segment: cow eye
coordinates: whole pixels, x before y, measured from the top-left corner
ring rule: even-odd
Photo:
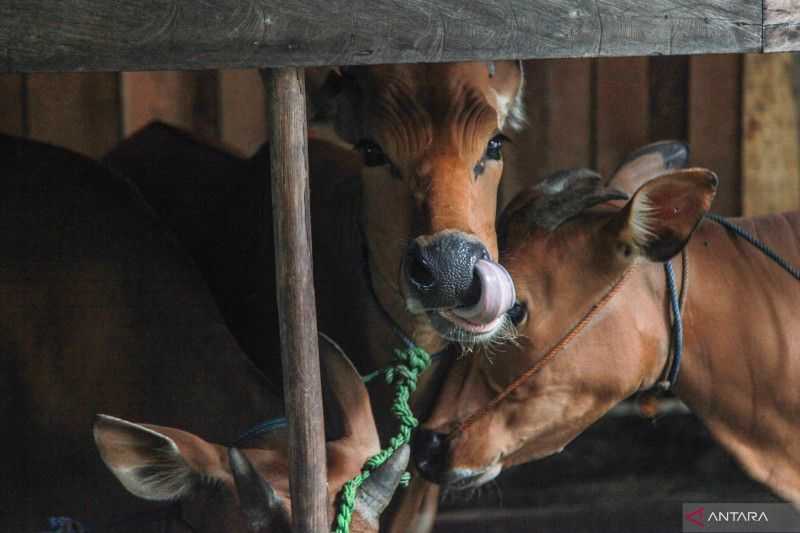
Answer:
[[[388,164],[389,162],[382,149],[377,143],[367,140],[361,140],[355,145],[355,149],[359,151],[362,155],[363,161],[366,166],[371,167],[382,166]]]
[[[507,313],[509,318],[513,324],[515,326],[519,325],[525,318],[527,314],[527,307],[524,303],[517,301]]]
[[[508,139],[505,135],[499,134],[492,137],[487,146],[486,153],[486,158],[492,160],[502,160],[502,146]]]

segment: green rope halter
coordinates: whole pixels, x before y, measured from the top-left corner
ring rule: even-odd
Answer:
[[[409,398],[416,388],[418,377],[431,363],[431,356],[421,348],[414,346],[403,350],[395,349],[395,365],[387,369],[371,374],[363,380],[367,382],[383,372],[387,383],[395,385],[395,394],[391,410],[400,423],[398,434],[391,438],[388,446],[367,460],[361,472],[341,488],[339,510],[334,523],[333,533],[349,533],[350,525],[358,488],[370,476],[372,471],[384,464],[398,449],[410,441],[412,431],[417,427],[419,422],[414,416],[409,406]],[[411,475],[406,471],[401,482],[402,486],[407,486]]]

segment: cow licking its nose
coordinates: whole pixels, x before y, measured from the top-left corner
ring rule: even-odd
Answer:
[[[421,237],[411,242],[406,259],[405,272],[415,297],[424,309],[452,308],[470,306],[478,302],[481,291],[481,282],[475,272],[476,263],[482,259],[489,261],[490,255],[485,246],[477,240],[461,233],[450,232],[430,238]]]
[[[403,265],[408,310],[415,313],[426,313],[437,332],[446,339],[463,343],[485,343],[504,330],[508,321],[506,314],[513,306],[516,298],[513,283],[509,274],[501,265],[492,261],[487,248],[474,237],[460,232],[446,231],[431,237],[419,237],[410,243]]]

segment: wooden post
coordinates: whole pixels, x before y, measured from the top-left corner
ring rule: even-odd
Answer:
[[[790,54],[772,54],[768,55],[749,55],[744,57],[742,121],[742,206],[745,217],[797,209],[800,204],[800,158],[798,118],[793,89],[792,58]]]
[[[265,71],[271,144],[272,199],[276,261],[277,295],[280,323],[284,392],[289,434],[290,483],[293,529],[295,533],[318,533],[328,530],[326,485],[327,477],[315,300],[311,248],[310,211],[304,76],[302,68],[280,68]]]

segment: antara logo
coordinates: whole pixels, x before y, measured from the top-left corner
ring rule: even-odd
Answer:
[[[684,516],[691,523],[700,527],[705,527],[704,520],[704,507],[699,507]]]
[[[759,512],[751,511],[747,512],[735,511],[717,511],[709,513],[708,522],[726,523],[733,522],[768,522],[769,520],[765,512]]]

